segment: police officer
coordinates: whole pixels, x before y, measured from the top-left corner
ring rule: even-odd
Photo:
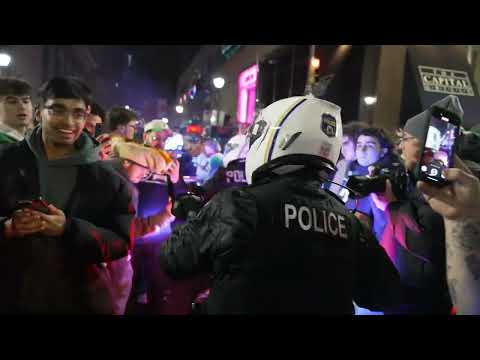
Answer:
[[[245,161],[248,150],[248,140],[246,135],[238,134],[230,139],[225,146],[223,161],[224,166],[217,170],[213,178],[209,180],[202,186],[203,196],[205,200],[208,200],[218,192],[225,189],[236,187],[246,186],[247,182],[245,172]]]
[[[171,238],[162,245],[161,254],[166,271],[173,277],[185,278],[204,271],[213,274],[213,284],[204,310],[208,314],[353,314],[353,299],[359,306],[379,311],[395,301],[399,284],[398,273],[370,231],[363,227],[336,196],[320,187],[327,173],[334,171],[341,147],[342,127],[339,107],[331,103],[308,96],[287,98],[273,103],[261,112],[249,132],[249,150],[246,161],[247,187],[230,189],[219,193],[194,217],[174,231]]]

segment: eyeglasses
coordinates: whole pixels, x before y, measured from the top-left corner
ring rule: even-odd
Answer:
[[[16,105],[20,103],[24,104],[26,105],[31,104],[31,98],[28,96],[23,97],[11,96],[6,96],[6,97],[2,99],[8,104],[11,105]]]
[[[70,114],[74,120],[78,121],[82,121],[86,119],[89,114],[86,110],[75,109],[71,111],[66,109],[65,107],[52,105],[53,106],[49,106],[45,107],[51,116],[58,117],[66,117]]]

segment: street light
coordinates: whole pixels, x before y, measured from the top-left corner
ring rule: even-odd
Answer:
[[[224,87],[225,83],[225,79],[221,77],[217,77],[213,79],[213,85],[216,87],[214,88],[220,89]]]
[[[181,105],[177,105],[176,108],[175,107],[177,113],[182,114],[184,110],[183,106]]]
[[[365,98],[364,96],[364,101],[367,106],[373,105],[377,102],[377,98],[373,96],[366,96]]]
[[[311,60],[311,64],[312,68],[316,70],[317,69],[319,69],[320,65],[320,59],[315,57],[312,57]]]
[[[6,53],[0,53],[0,66],[3,67],[8,67],[11,61],[11,56]]]

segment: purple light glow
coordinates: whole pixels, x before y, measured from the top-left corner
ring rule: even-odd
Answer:
[[[254,119],[256,102],[256,92],[258,73],[259,69],[258,65],[253,65],[245,70],[239,75],[238,80],[238,89],[237,112],[237,122],[244,124],[249,124],[253,123]]]

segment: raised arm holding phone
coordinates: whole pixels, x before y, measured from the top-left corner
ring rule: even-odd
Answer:
[[[444,217],[446,238],[447,279],[453,303],[459,315],[480,315],[480,186],[480,180],[472,175],[470,171],[457,156],[454,163],[455,168],[445,170],[445,178],[449,181],[449,185],[441,188],[422,182],[418,182],[418,187],[425,195],[427,200],[432,208]]]

